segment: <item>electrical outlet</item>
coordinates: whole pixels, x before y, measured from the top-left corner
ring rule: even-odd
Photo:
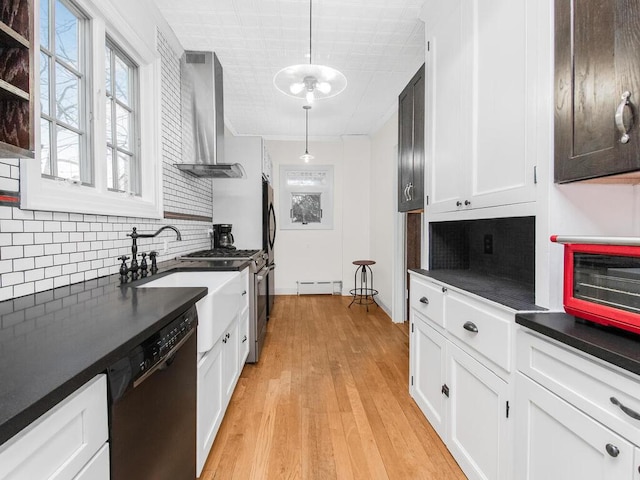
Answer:
[[[490,234],[485,234],[484,237],[484,253],[487,254],[493,254],[493,236]]]

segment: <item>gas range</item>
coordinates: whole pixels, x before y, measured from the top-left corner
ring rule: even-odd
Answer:
[[[227,249],[219,248],[217,249],[203,250],[190,253],[180,258],[181,259],[196,260],[211,260],[209,259],[222,260],[251,259],[257,258],[262,251],[260,250],[247,250]]]

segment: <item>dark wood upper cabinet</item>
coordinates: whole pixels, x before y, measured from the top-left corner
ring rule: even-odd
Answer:
[[[33,102],[33,13],[31,9],[31,0],[6,0],[0,6],[0,157],[34,157]]]
[[[555,181],[559,183],[611,176],[617,181],[628,181],[634,183],[640,181],[640,121],[638,109],[640,105],[640,3],[636,0],[555,0]]]
[[[424,147],[425,109],[425,68],[424,63],[399,96],[399,103],[398,122],[399,126],[398,141],[398,211],[403,212],[424,209]]]

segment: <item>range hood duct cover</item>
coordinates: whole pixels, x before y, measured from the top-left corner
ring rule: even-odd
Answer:
[[[183,159],[188,160],[193,159],[193,163],[174,164],[178,169],[197,177],[220,178],[241,178],[245,176],[244,168],[238,163],[230,164],[224,162],[224,117],[223,94],[223,68],[214,52],[206,52],[186,51],[181,60],[183,117],[183,132],[189,132],[185,121],[191,120],[192,136],[183,136]]]

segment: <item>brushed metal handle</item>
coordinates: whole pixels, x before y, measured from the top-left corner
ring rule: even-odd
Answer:
[[[408,191],[407,189],[408,195],[408,199],[409,201],[413,200],[413,196],[412,193],[413,189],[413,185],[411,181],[408,185]]]
[[[610,444],[607,444],[605,448],[608,454],[612,457],[616,458],[619,454],[620,453],[619,448],[614,445],[609,443]]]
[[[428,298],[423,296],[424,297],[421,297],[419,301],[424,304],[427,305],[429,304],[429,302]]]
[[[621,101],[616,110],[615,117],[615,121],[617,129],[621,136],[620,139],[620,143],[625,144],[629,142],[630,138],[629,133],[634,124],[630,125],[628,129],[624,122],[624,111],[626,107],[631,107],[630,98],[631,94],[629,91],[625,91],[621,97]]]
[[[474,333],[478,333],[478,331],[479,331],[477,327],[473,322],[469,321],[468,321],[464,323],[463,328],[468,331]]]
[[[611,396],[610,401],[611,403],[617,406],[627,415],[636,420],[640,420],[640,414],[622,404],[617,398]]]

